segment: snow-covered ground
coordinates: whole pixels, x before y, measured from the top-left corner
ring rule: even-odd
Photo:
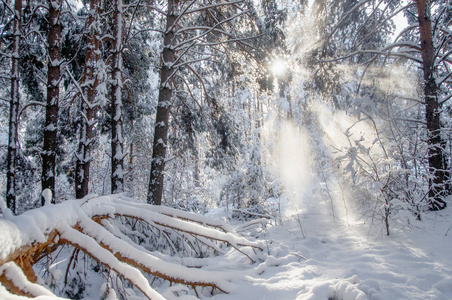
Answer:
[[[411,221],[411,227],[398,228],[393,224],[391,236],[382,235],[379,225],[371,226],[350,214],[347,219],[333,218],[326,203],[317,202],[310,209],[295,211],[282,211],[280,221],[271,220],[257,221],[246,223],[232,220],[232,225],[250,239],[257,239],[266,246],[264,251],[253,254],[249,246],[246,251],[256,262],[252,262],[248,257],[232,249],[225,254],[215,257],[204,258],[201,269],[180,268],[185,275],[191,278],[200,272],[213,271],[211,276],[220,276],[232,283],[227,283],[229,294],[217,292],[214,296],[210,294],[211,288],[196,288],[201,299],[224,300],[283,299],[316,299],[321,300],[338,299],[379,299],[383,300],[400,299],[452,299],[452,210],[451,206],[440,212],[426,212],[422,214],[422,221]],[[114,204],[122,204],[120,196],[110,197],[106,196],[91,200],[90,206],[77,206],[77,201],[69,202],[54,206],[49,205],[36,212],[31,212],[17,218],[27,220],[34,216],[46,220],[59,220],[52,212],[62,212],[67,205],[73,208],[64,210],[68,213],[81,207],[90,213],[104,206],[107,200]],[[156,288],[166,299],[197,299],[194,291],[185,286],[176,285],[170,286],[166,282]],[[90,290],[84,299],[99,299],[100,284],[90,284]],[[210,217],[223,218],[229,214],[221,207],[209,213]],[[16,299],[5,291],[0,291],[0,299],[5,296]],[[128,207],[141,207],[139,203],[125,202]],[[145,299],[138,296],[130,296],[130,300]],[[162,207],[149,214],[154,214],[167,208]],[[199,216],[201,222],[207,222],[208,218]],[[21,236],[4,232],[3,236]],[[4,251],[7,243],[3,241],[1,246]],[[102,199],[103,206],[95,204]],[[113,294],[107,299],[117,299]],[[184,263],[191,265],[188,258]],[[47,226],[45,221],[42,226]]]
[[[395,230],[388,236],[369,232],[369,224],[361,223],[351,224],[333,219],[320,213],[304,213],[298,217],[283,221],[283,225],[271,227],[265,234],[269,253],[261,264],[251,265],[244,260],[233,256],[210,267],[223,268],[235,272],[239,271],[235,281],[236,289],[229,294],[219,294],[212,298],[216,300],[239,299],[249,300],[254,299],[389,299],[452,299],[452,209],[448,207],[445,211],[425,213],[423,221],[402,230]]]

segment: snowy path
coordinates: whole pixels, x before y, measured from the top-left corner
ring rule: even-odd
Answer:
[[[250,276],[247,280],[236,279],[237,289],[228,295],[216,295],[213,299],[324,299],[452,299],[452,229],[446,237],[447,229],[451,226],[452,214],[450,209],[440,213],[431,213],[427,216],[437,219],[422,223],[423,229],[417,228],[406,231],[393,232],[391,236],[367,237],[368,225],[347,225],[329,220],[322,220],[322,216],[310,214],[300,221],[307,236],[302,236],[298,223],[294,221],[270,230],[267,235],[268,240],[274,241],[269,247],[271,253],[266,262],[251,270],[246,269],[242,271]],[[230,263],[227,268],[232,268]]]

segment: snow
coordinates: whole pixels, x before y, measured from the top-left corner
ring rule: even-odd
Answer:
[[[19,288],[24,291],[35,295],[54,296],[54,294],[40,285],[31,283],[27,280],[21,269],[15,264],[11,262],[9,262],[0,267],[0,273],[7,277],[9,279],[14,280]],[[4,297],[0,289],[0,296]]]
[[[55,205],[47,205],[41,208],[29,211],[19,216],[11,217],[9,221],[0,221],[1,242],[0,255],[1,263],[10,260],[9,256],[13,251],[36,242],[44,242],[51,231],[58,231],[60,238],[72,245],[76,245],[86,253],[93,255],[97,260],[109,268],[120,273],[150,298],[155,299],[163,299],[161,295],[151,287],[147,279],[136,266],[129,265],[119,260],[117,255],[136,262],[140,269],[146,270],[172,278],[188,284],[202,283],[208,286],[213,285],[222,290],[232,290],[233,286],[228,282],[238,275],[234,273],[188,268],[175,263],[165,261],[155,256],[143,248],[130,245],[127,239],[119,239],[108,230],[91,219],[95,215],[101,216],[128,215],[138,216],[153,226],[161,224],[167,224],[181,231],[192,230],[189,236],[199,234],[201,238],[209,235],[226,240],[233,245],[241,244],[260,245],[256,242],[251,242],[237,235],[203,227],[198,224],[176,219],[170,222],[171,217],[157,213],[152,211],[153,206],[134,205],[134,200],[120,194],[110,196],[96,197],[92,195],[80,200],[71,200]],[[196,218],[202,223],[209,223],[210,219]],[[77,225],[80,230],[73,229]],[[104,247],[100,246],[101,242]]]
[[[52,193],[50,189],[46,188],[46,190],[45,188],[43,192],[42,190],[42,197],[43,197],[45,201],[45,205],[50,205],[51,203],[52,197]]]
[[[266,235],[269,246],[269,254],[261,264],[243,271],[250,277],[250,281],[236,280],[237,289],[229,295],[216,295],[212,299],[362,299],[449,299],[452,295],[452,235],[445,235],[452,223],[452,208],[445,211],[428,213],[425,221],[408,230],[398,231],[389,236],[376,236],[368,233],[369,225],[364,223],[351,225],[319,213],[301,214],[304,235],[295,220],[287,220],[283,225],[270,228]],[[224,262],[223,265],[231,265],[231,262]]]
[[[35,240],[44,240],[43,234],[56,228],[60,230],[62,238],[84,247],[114,269],[119,270],[155,299],[196,299],[192,289],[181,284],[151,288],[146,278],[137,270],[117,260],[113,254],[98,245],[100,241],[111,248],[116,249],[124,256],[134,258],[150,269],[165,270],[165,273],[176,278],[190,278],[197,281],[215,282],[230,293],[210,295],[205,289],[199,290],[202,299],[315,299],[451,299],[452,288],[452,208],[437,212],[424,212],[421,221],[413,221],[410,227],[398,228],[395,224],[390,236],[382,235],[377,226],[371,227],[350,213],[347,218],[333,215],[328,203],[320,201],[296,211],[290,211],[294,206],[289,204],[282,208],[285,212],[282,221],[256,220],[250,221],[248,226],[237,220],[228,225],[219,220],[231,213],[221,208],[214,210],[207,216],[195,215],[170,208],[153,206],[137,202],[120,194],[119,195],[98,197],[91,195],[81,200],[73,200],[27,212],[10,220],[0,220],[0,259],[4,259],[12,250]],[[262,246],[265,251],[255,253],[256,262],[252,263],[247,257],[232,249],[217,257],[182,259],[183,265],[197,265],[203,268],[187,268],[165,261],[160,257],[139,247],[129,247],[129,242],[123,237],[122,241],[114,237],[119,235],[111,230],[108,225],[101,226],[90,219],[91,215],[116,213],[137,215],[150,222],[160,223],[229,240],[233,244],[245,243]],[[56,299],[45,289],[22,280],[24,289],[32,290],[41,295],[38,299]],[[239,227],[247,239],[201,226],[201,224],[215,228],[224,228],[233,232],[232,227]],[[23,279],[15,266],[10,263],[0,267],[0,273],[8,269],[18,278]],[[9,294],[0,286],[0,299],[23,299]],[[69,226],[79,224],[87,236]],[[112,290],[107,296],[114,300],[117,296]],[[189,217],[194,219],[195,223],[183,223]],[[100,290],[104,292],[108,289],[103,285]],[[256,242],[251,242],[253,236],[258,238]],[[137,296],[133,299],[144,299]]]
[[[73,243],[79,245],[90,253],[95,253],[102,263],[110,267],[114,270],[120,271],[124,275],[126,279],[133,279],[133,281],[140,289],[144,293],[149,296],[153,299],[163,299],[155,290],[151,288],[148,282],[144,276],[136,269],[124,263],[120,262],[108,251],[98,245],[93,239],[86,236],[74,229],[66,225],[66,229],[61,233],[61,237],[69,240]]]
[[[19,229],[10,221],[0,220],[0,246],[1,244],[0,253],[0,261],[7,257],[7,255],[16,249],[20,247],[22,242],[21,237],[21,233]]]

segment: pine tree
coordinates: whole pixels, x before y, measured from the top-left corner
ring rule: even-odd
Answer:
[[[61,0],[52,0],[48,2],[49,6],[49,25],[48,44],[49,58],[47,76],[47,91],[46,118],[44,132],[44,142],[42,154],[42,174],[41,183],[42,191],[49,189],[53,196],[52,201],[55,201],[56,158],[57,146],[58,123],[59,105],[59,95],[60,91],[59,87],[61,78],[61,55],[60,51],[61,43],[61,9],[63,4]],[[43,196],[42,201],[42,206],[46,202]]]
[[[94,116],[96,108],[96,87],[97,85],[96,70],[97,63],[99,59],[99,34],[100,1],[96,0],[92,0],[90,3],[89,15],[87,21],[86,27],[88,31],[86,41],[86,49],[83,79],[81,85],[81,121],[79,142],[78,149],[76,156],[76,167],[75,180],[76,198],[82,198],[89,193],[90,167],[91,157],[91,149],[93,141],[92,136],[93,127],[95,122]]]
[[[173,64],[175,60],[175,54],[173,48],[176,27],[175,22],[178,17],[178,10],[179,0],[168,0],[168,8],[166,18],[166,28],[164,36],[164,42],[162,56],[161,73],[158,102],[154,134],[153,151],[151,166],[151,173],[149,183],[149,189],[147,199],[148,203],[159,205],[161,204],[163,193],[163,180],[164,174],[166,153],[168,141],[169,120],[169,116],[171,104],[172,91],[171,84],[171,77],[174,75],[175,69]]]
[[[423,75],[424,80],[423,85],[427,127],[429,148],[428,149],[428,158],[429,172],[431,176],[429,180],[429,191],[430,205],[431,209],[436,210],[445,209],[446,203],[443,198],[446,192],[447,194],[445,181],[446,181],[444,160],[442,147],[444,143],[441,138],[440,105],[438,99],[439,87],[436,81],[435,66],[435,51],[433,37],[434,32],[432,27],[430,1],[424,0],[416,0],[417,12],[417,16],[419,24],[420,44],[422,61]]]
[[[20,70],[19,66],[20,54],[22,9],[22,0],[16,0],[14,7],[13,38],[13,48],[11,58],[11,94],[9,120],[9,135],[7,159],[7,187],[6,194],[7,206],[15,215],[16,211],[16,194],[17,190],[16,185],[16,175],[17,155],[18,139],[17,135],[18,131],[18,120],[20,96],[19,90]]]
[[[124,192],[124,155],[123,118],[123,101],[122,97],[123,79],[123,58],[122,53],[124,29],[123,12],[123,5],[122,0],[114,0],[113,38],[112,45],[112,76],[111,99],[111,164],[112,168],[111,175],[111,192],[112,194]]]

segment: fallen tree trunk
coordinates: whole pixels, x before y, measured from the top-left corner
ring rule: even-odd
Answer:
[[[263,249],[261,244],[247,240],[230,231],[228,226],[218,221],[197,215],[170,209],[163,210],[151,205],[145,205],[120,195],[114,195],[88,199],[74,200],[55,205],[50,205],[25,213],[20,216],[11,216],[6,220],[0,221],[0,283],[9,293],[29,297],[54,294],[48,290],[36,284],[37,278],[33,268],[41,259],[52,255],[56,257],[63,247],[70,247],[74,249],[67,266],[64,284],[66,284],[70,266],[79,257],[78,252],[83,252],[109,272],[114,272],[127,281],[149,299],[165,299],[153,289],[146,274],[174,283],[186,285],[194,289],[197,295],[196,287],[206,287],[226,293],[232,287],[230,274],[190,268],[170,262],[156,256],[142,244],[136,241],[143,241],[155,233],[152,228],[165,231],[165,237],[174,249],[178,241],[171,241],[167,232],[175,232],[174,236],[183,240],[184,247],[194,247],[194,241],[200,242],[213,251],[220,249],[215,243],[227,244],[254,261],[241,247],[248,247],[254,251]],[[129,238],[130,232],[139,237],[135,242],[133,237]],[[136,226],[140,221],[144,226]],[[8,276],[12,272],[17,275]]]

